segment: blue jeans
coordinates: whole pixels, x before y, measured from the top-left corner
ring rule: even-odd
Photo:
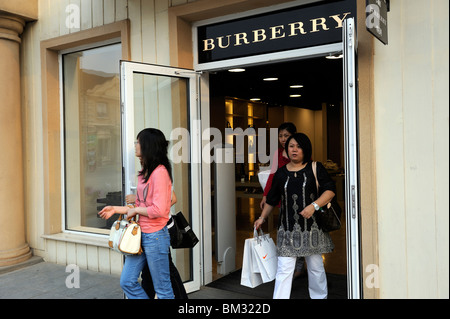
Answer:
[[[147,299],[149,298],[141,286],[138,281],[139,276],[146,263],[148,264],[156,294],[159,299],[174,299],[170,277],[169,262],[169,255],[170,237],[167,228],[165,227],[159,231],[152,233],[142,233],[141,240],[141,245],[144,252],[140,255],[126,256],[125,261],[120,280],[121,287],[129,299]]]

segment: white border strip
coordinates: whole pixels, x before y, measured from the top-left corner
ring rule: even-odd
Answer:
[[[343,45],[341,41],[338,43],[325,45],[306,48],[259,55],[234,59],[200,64],[195,62],[194,67],[196,71],[215,71],[243,65],[248,66],[255,66],[263,64],[279,62],[286,62],[294,60],[324,56],[330,54],[341,53],[343,49]]]

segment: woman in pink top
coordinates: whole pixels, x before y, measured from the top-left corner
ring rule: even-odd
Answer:
[[[147,295],[137,280],[146,262],[149,267],[155,291],[159,299],[174,299],[170,277],[169,264],[169,257],[170,237],[166,226],[170,213],[172,186],[171,166],[167,154],[168,143],[160,129],[147,128],[140,132],[135,143],[135,155],[141,159],[142,169],[139,173],[135,207],[108,206],[98,213],[102,218],[107,219],[116,213],[126,214],[127,219],[139,214],[139,222],[142,231],[141,244],[143,251],[141,255],[126,256],[120,280],[121,287],[129,299],[148,299]]]
[[[273,160],[274,165],[271,167],[271,171],[268,180],[264,189],[263,199],[259,204],[262,211],[266,202],[266,198],[270,190],[275,172],[281,167],[282,167],[291,161],[287,156],[285,148],[285,144],[288,138],[292,135],[296,133],[297,129],[294,123],[286,122],[281,124],[278,128],[278,134],[279,142],[281,146],[274,155],[274,162]]]

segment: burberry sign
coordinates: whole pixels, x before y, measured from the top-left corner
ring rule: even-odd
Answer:
[[[356,16],[356,0],[341,0],[339,1],[331,1],[321,2],[305,6],[297,7],[215,24],[198,27],[198,63],[204,63],[254,55],[308,47],[318,45],[334,43],[342,41],[342,29],[343,21],[347,18]]]

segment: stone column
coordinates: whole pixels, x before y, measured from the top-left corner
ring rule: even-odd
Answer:
[[[26,260],[31,257],[31,252],[25,237],[24,187],[23,145],[22,137],[21,100],[20,61],[19,47],[21,42],[20,36],[26,23],[23,19],[0,11],[0,206],[0,267],[17,264]]]

